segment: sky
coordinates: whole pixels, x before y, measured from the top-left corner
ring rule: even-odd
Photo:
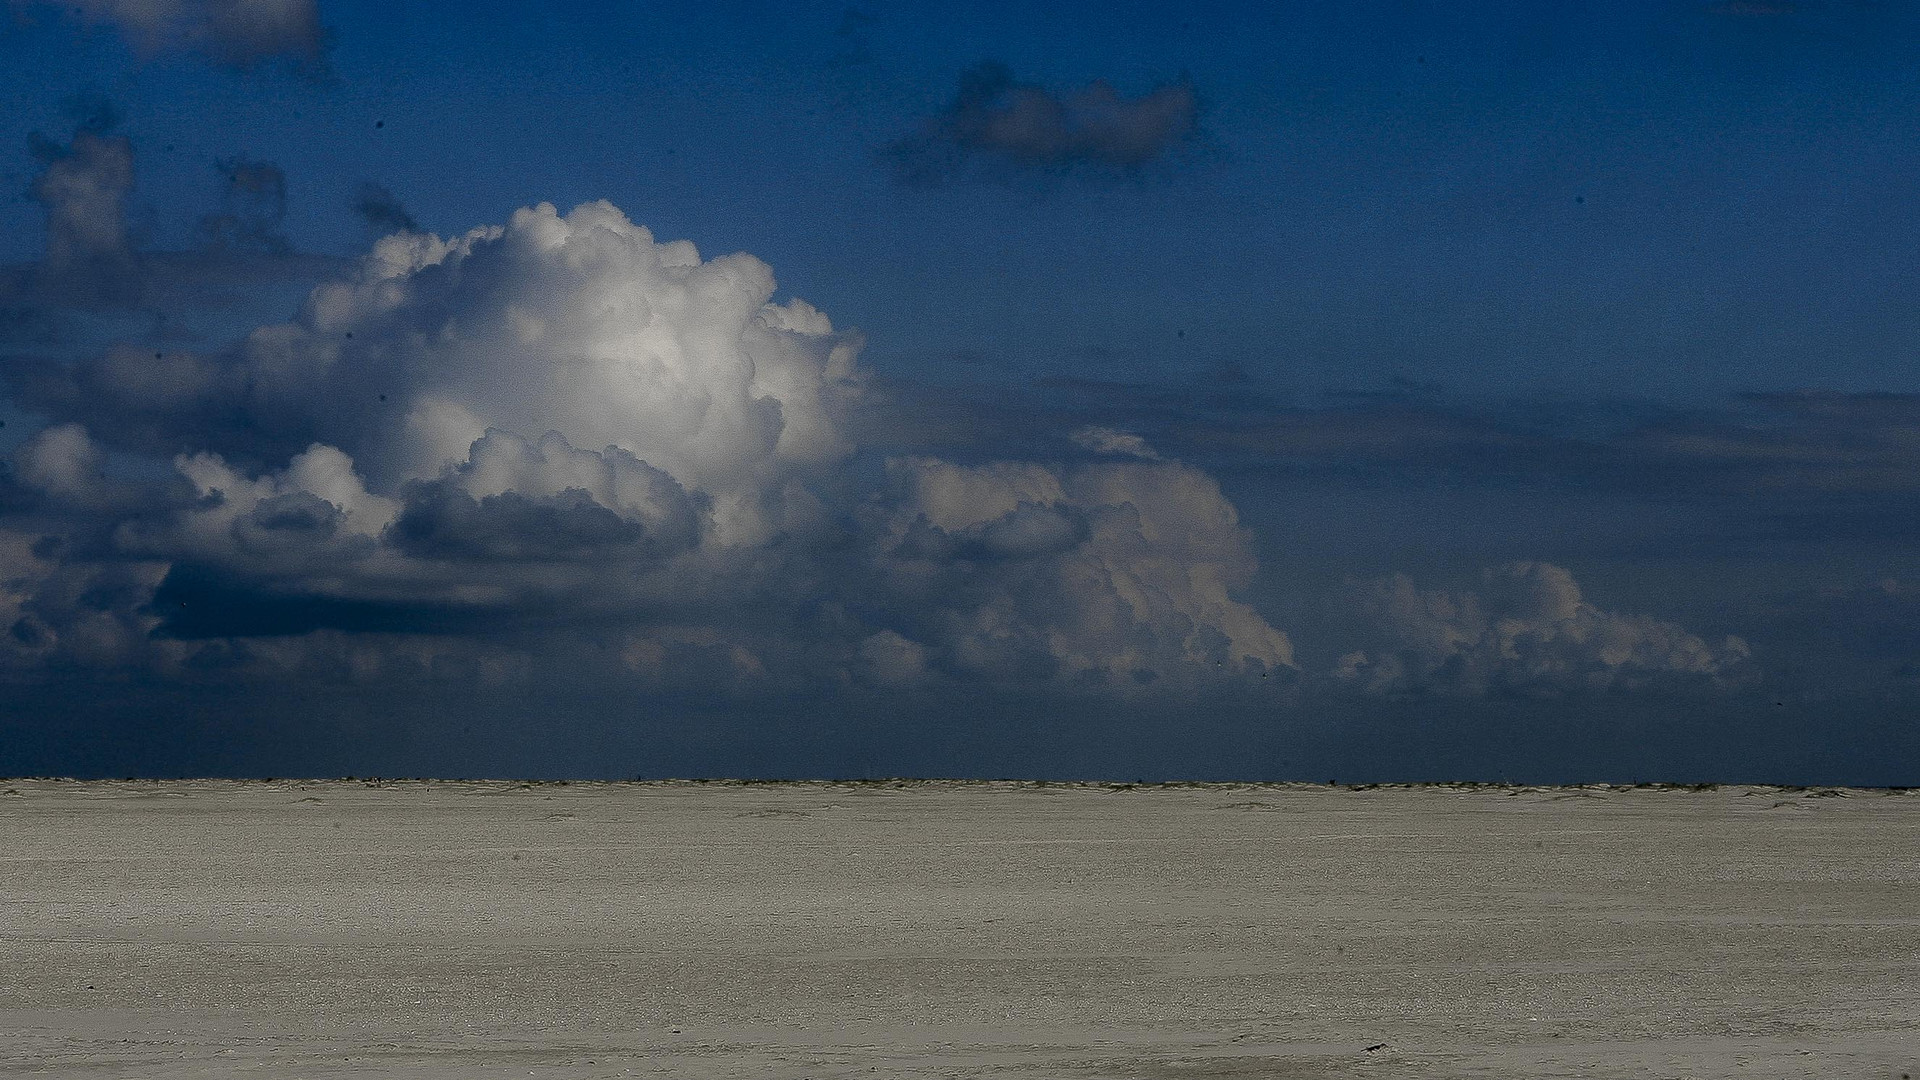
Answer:
[[[1052,778],[1920,783],[1920,274],[1916,274],[1920,13],[1871,0],[1538,4],[744,4],[380,5],[322,0],[8,0],[0,32],[0,775],[1005,776]]]

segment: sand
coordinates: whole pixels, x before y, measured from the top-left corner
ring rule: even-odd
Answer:
[[[0,781],[0,1075],[79,1077],[1609,1077],[1920,1077],[1920,795],[1876,791],[1230,787],[1138,788],[972,784],[820,785]]]

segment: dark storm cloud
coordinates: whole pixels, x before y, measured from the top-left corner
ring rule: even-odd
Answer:
[[[14,465],[7,461],[0,461],[0,516],[20,515],[39,507],[43,497],[34,489],[23,484],[16,478]]]
[[[646,528],[595,502],[589,493],[577,488],[537,499],[511,491],[476,499],[451,483],[429,482],[409,487],[403,510],[388,530],[388,542],[405,554],[421,559],[496,562],[604,560],[638,556],[653,546]]]
[[[10,0],[16,12],[53,14],[89,25],[112,26],[138,50],[149,55],[173,52],[193,53],[221,65],[247,70],[269,60],[285,59],[310,70],[320,62],[327,41],[316,0],[61,0],[57,4],[32,0]]]
[[[485,626],[498,626],[499,613],[485,608],[417,601],[395,601],[322,595],[283,583],[237,574],[225,568],[183,564],[174,566],[150,593],[151,600],[138,610],[150,636],[162,640],[235,639],[296,637],[327,629],[357,634],[470,634]]]
[[[387,188],[368,180],[358,188],[352,203],[352,209],[370,228],[380,233],[420,231],[420,226],[403,205]]]
[[[962,73],[957,95],[946,109],[925,121],[921,130],[886,147],[903,182],[930,183],[960,173],[977,164],[1020,169],[1061,170],[1084,166],[1108,169],[1135,169],[1163,157],[1194,137],[1198,129],[1199,102],[1192,86],[1185,81],[1160,86],[1136,97],[1127,97],[1102,80],[1063,95],[1016,79],[1005,65],[988,60]]]
[[[260,500],[253,509],[233,521],[230,530],[238,549],[255,558],[296,559],[310,552],[327,552],[341,532],[345,514],[339,507],[309,492],[288,492]],[[370,552],[375,544],[370,538],[356,537],[361,554]],[[343,562],[351,560],[352,555],[341,556]]]

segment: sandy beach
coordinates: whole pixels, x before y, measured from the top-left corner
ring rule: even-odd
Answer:
[[[536,784],[460,782],[0,782],[0,1074],[69,1077],[1141,1077],[1900,1077],[1920,1072],[1920,794],[1861,790],[1223,786],[1125,788],[1002,784]]]

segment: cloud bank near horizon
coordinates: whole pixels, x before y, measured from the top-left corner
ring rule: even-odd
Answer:
[[[1236,596],[1257,570],[1249,538],[1216,482],[1191,466],[1142,458],[1077,462],[954,461],[901,454],[866,472],[847,427],[851,411],[886,407],[864,384],[859,339],[798,298],[775,302],[772,270],[748,254],[706,259],[687,241],[661,242],[604,201],[562,214],[546,203],[451,239],[410,232],[384,237],[351,275],[315,288],[295,321],[259,328],[228,349],[151,352],[124,345],[18,382],[17,396],[53,420],[11,455],[5,652],[15,672],[70,664],[189,668],[213,646],[279,638],[271,651],[288,663],[288,638],[335,646],[358,635],[509,642],[518,634],[575,633],[643,680],[720,670],[731,685],[853,682],[902,687],[956,679],[1049,680],[1116,688],[1289,670],[1291,642]]]
[[[1747,642],[1734,636],[1712,645],[1675,624],[1647,616],[1609,612],[1587,602],[1569,570],[1540,562],[1520,562],[1484,570],[1478,590],[1422,590],[1404,573],[1352,586],[1353,607],[1365,616],[1373,637],[1371,647],[1343,655],[1332,676],[1372,694],[1408,694],[1552,696],[1582,690],[1637,689],[1655,685],[1725,688],[1741,686],[1757,677]]]
[[[862,338],[799,298],[777,299],[773,269],[747,253],[706,258],[688,241],[660,241],[608,202],[521,208],[507,222],[444,238],[421,231],[388,192],[366,184],[358,209],[369,224],[396,228],[310,291],[296,317],[208,347],[112,345],[75,356],[13,356],[5,373],[12,402],[44,420],[0,470],[0,669],[20,680],[106,670],[175,678],[316,676],[352,680],[426,671],[522,681],[557,659],[645,687],[772,691],[1039,685],[1132,695],[1238,683],[1359,695],[1568,693],[1681,684],[1725,689],[1750,681],[1743,643],[1714,646],[1654,617],[1613,615],[1583,602],[1567,570],[1537,563],[1520,574],[1542,595],[1524,603],[1419,591],[1400,577],[1357,596],[1363,618],[1336,671],[1302,671],[1291,638],[1245,600],[1259,570],[1252,536],[1215,478],[1118,423],[1066,424],[1029,459],[912,444],[916,422],[861,366]],[[64,145],[41,140],[42,173],[32,190],[48,215],[47,248],[12,297],[30,307],[132,309],[196,272],[301,259],[281,233],[287,183],[278,166],[244,157],[221,159],[221,209],[200,219],[201,250],[146,252],[125,225],[133,151],[103,108]],[[890,433],[885,451],[861,445],[870,432]]]
[[[771,268],[745,253],[706,259],[687,241],[662,242],[604,201],[561,213],[546,203],[448,240],[415,231],[382,238],[351,275],[316,287],[293,322],[260,327],[224,351],[147,351],[123,344],[21,386],[26,400],[54,420],[10,455],[0,656],[16,677],[62,669],[333,671],[368,677],[392,667],[445,666],[455,654],[499,677],[526,677],[529,641],[567,639],[639,685],[710,685],[734,689],[1049,682],[1105,693],[1249,678],[1299,684],[1292,640],[1241,598],[1258,570],[1251,538],[1215,479],[1116,428],[1078,428],[1068,439],[1092,456],[1069,461],[959,460],[896,453],[869,470],[850,432],[854,414],[888,409],[858,363],[863,341],[799,298],[776,302]],[[1612,614],[1586,603],[1568,571],[1542,563],[1489,570],[1481,594],[1419,591],[1402,575],[1360,590],[1368,640],[1313,685],[1369,693],[1559,693],[1629,688],[1677,678],[1723,688],[1747,678],[1746,646],[1734,638],[1716,647],[1658,618]]]

